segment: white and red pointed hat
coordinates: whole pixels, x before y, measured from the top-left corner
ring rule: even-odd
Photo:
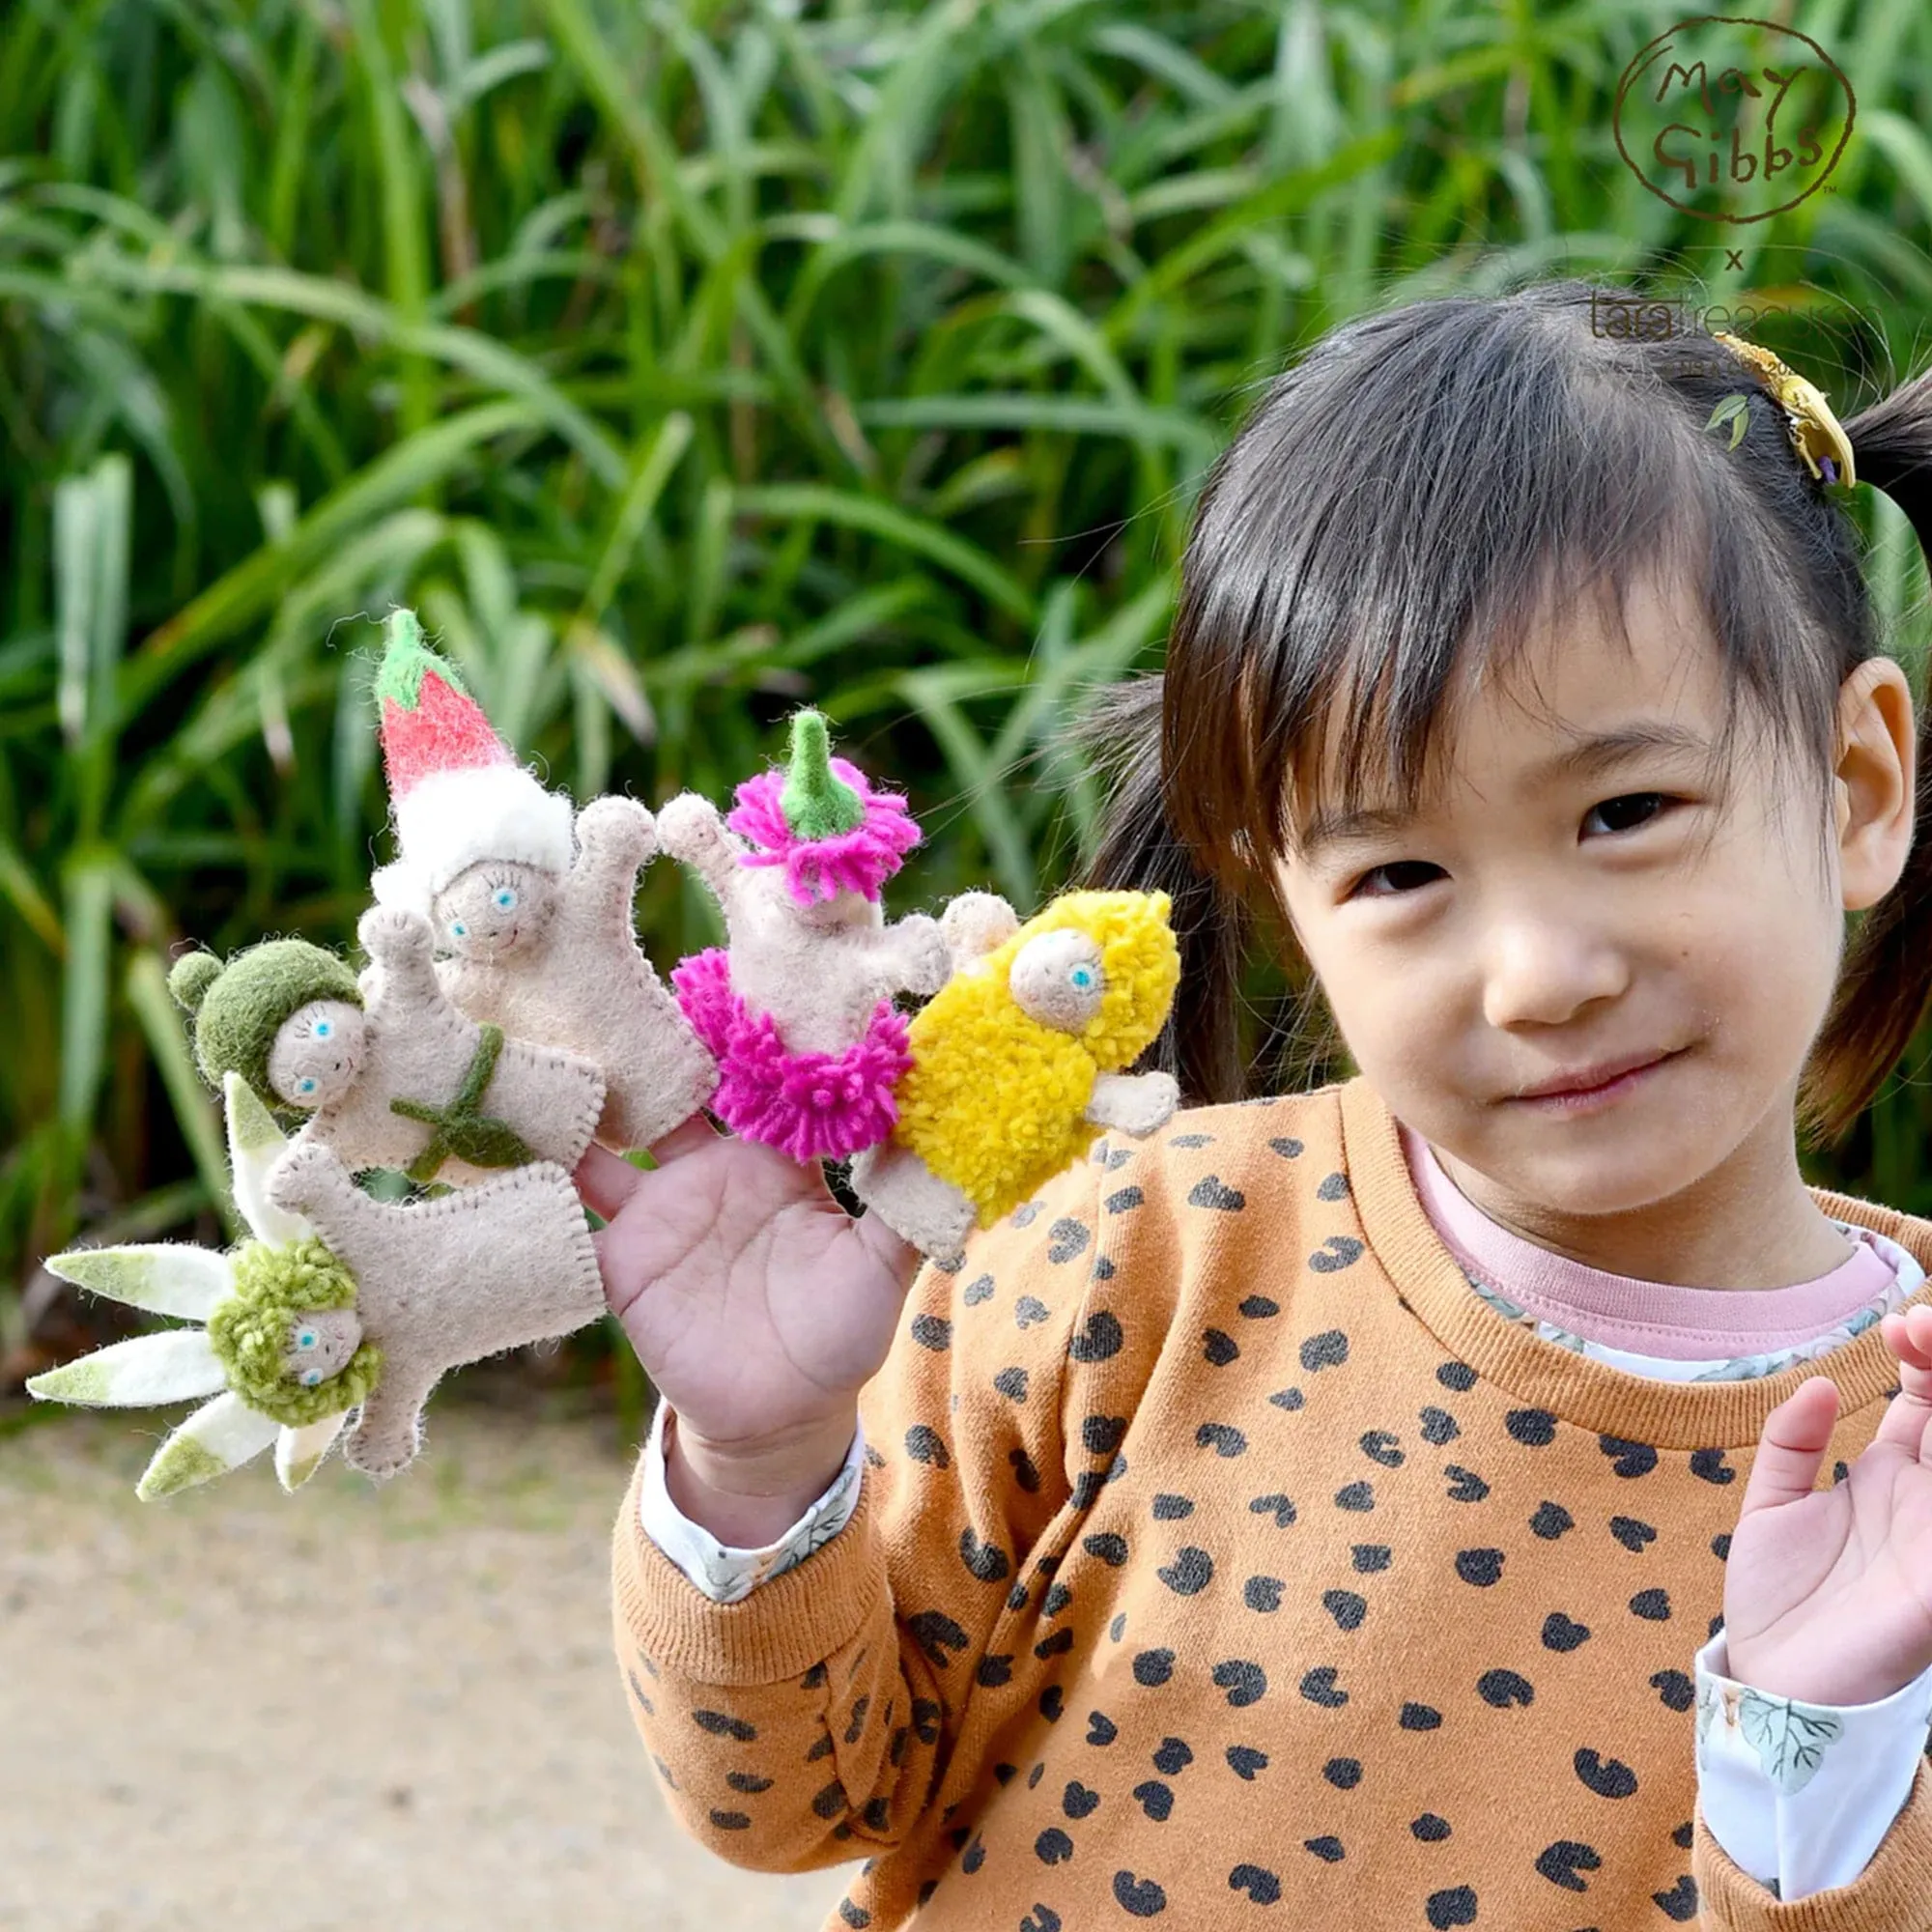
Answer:
[[[399,852],[398,861],[377,872],[371,882],[380,902],[410,906],[427,916],[433,899],[472,865],[491,860],[521,863],[558,874],[569,869],[573,855],[573,808],[567,796],[548,790],[498,737],[451,667],[425,644],[413,612],[399,610],[390,616],[384,656],[376,682],[381,740]]]

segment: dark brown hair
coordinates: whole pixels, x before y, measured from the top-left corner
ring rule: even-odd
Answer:
[[[1629,291],[1560,280],[1490,297],[1410,302],[1339,327],[1275,382],[1210,474],[1195,514],[1164,670],[1103,691],[1079,731],[1106,779],[1108,801],[1081,884],[1167,890],[1184,962],[1177,1007],[1155,1053],[1195,1102],[1241,1098],[1252,1075],[1238,1010],[1250,945],[1259,926],[1294,952],[1272,871],[1293,835],[1292,807],[1339,778],[1343,810],[1362,804],[1369,777],[1385,775],[1404,808],[1415,808],[1469,653],[1481,650],[1483,676],[1505,674],[1552,601],[1594,594],[1615,611],[1639,576],[1664,571],[1698,593],[1721,654],[1727,715],[1714,763],[1728,766],[1741,727],[1769,739],[1779,771],[1794,757],[1823,796],[1836,763],[1836,702],[1842,680],[1880,650],[1854,523],[1792,449],[1781,410],[1739,357],[1702,331],[1637,340],[1603,326],[1642,299]],[[1829,1143],[1847,1131],[1909,1044],[1932,991],[1932,833],[1918,838],[1896,889],[1861,918],[1800,1089],[1800,1128]],[[1859,479],[1889,492],[1932,554],[1932,371],[1848,421]],[[1932,804],[1932,729],[1919,718],[1916,799],[1921,831]],[[1748,414],[1741,442],[1707,429],[1718,404],[1742,392]],[[1331,730],[1340,744],[1382,749],[1317,778],[1312,768]],[[1292,1036],[1301,1041],[1319,991],[1310,974]]]

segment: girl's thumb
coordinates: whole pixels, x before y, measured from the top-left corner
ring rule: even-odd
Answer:
[[[1826,1377],[1812,1377],[1767,1416],[1740,1511],[1740,1522],[1754,1512],[1796,1501],[1811,1494],[1837,1417],[1838,1396],[1836,1384]]]

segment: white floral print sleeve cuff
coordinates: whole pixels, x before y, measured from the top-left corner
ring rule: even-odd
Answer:
[[[1932,1669],[1883,1701],[1847,1708],[1810,1704],[1757,1691],[1728,1676],[1727,1639],[1721,1631],[1696,1656],[1695,1748],[1699,1801],[1711,1833],[1737,1866],[1786,1902],[1853,1883],[1867,1866],[1910,1794],[1932,1717]]]
[[[643,1531],[699,1591],[714,1602],[737,1603],[761,1583],[792,1568],[834,1538],[851,1518],[860,1497],[865,1449],[863,1426],[857,1428],[843,1465],[825,1491],[777,1542],[757,1549],[727,1547],[681,1514],[668,1492],[663,1437],[670,1407],[659,1402],[646,1447],[639,1511]]]

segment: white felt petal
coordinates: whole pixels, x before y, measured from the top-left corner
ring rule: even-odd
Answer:
[[[313,1231],[308,1221],[274,1205],[267,1190],[267,1177],[290,1144],[263,1101],[241,1077],[232,1071],[225,1075],[224,1088],[233,1190],[238,1208],[256,1237],[279,1246],[309,1236]]]
[[[48,1259],[44,1265],[58,1277],[133,1307],[190,1320],[205,1320],[214,1303],[233,1290],[233,1270],[228,1256],[218,1251],[185,1244],[159,1243],[71,1251]]]
[[[39,1398],[79,1405],[116,1406],[147,1406],[213,1395],[224,1389],[225,1374],[204,1330],[183,1329],[139,1337],[110,1346],[27,1381],[28,1389]]]
[[[220,1475],[242,1464],[269,1448],[279,1433],[280,1424],[244,1405],[233,1392],[221,1395],[203,1406],[172,1433],[152,1461],[136,1488],[141,1500],[157,1499]]]
[[[275,1461],[276,1473],[285,1491],[292,1492],[311,1477],[324,1459],[352,1411],[345,1409],[315,1423],[298,1428],[283,1427],[276,1440]]]

